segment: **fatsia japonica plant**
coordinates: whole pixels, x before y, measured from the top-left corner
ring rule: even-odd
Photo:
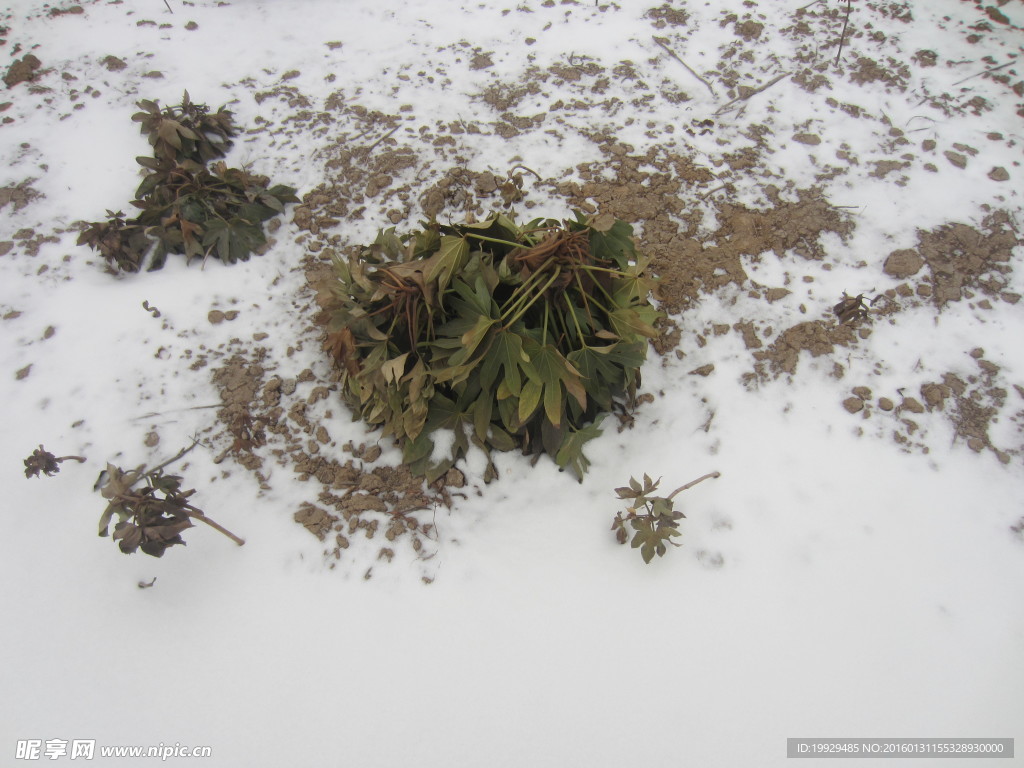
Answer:
[[[187,261],[213,256],[228,264],[246,260],[266,243],[262,223],[284,211],[285,204],[298,201],[295,189],[281,184],[271,186],[267,177],[227,166],[220,158],[229,150],[236,132],[231,112],[223,108],[212,114],[205,105],[192,103],[186,91],[181,105],[163,108],[155,101],[139,101],[142,111],[132,116],[153,147],[154,157],[139,156],[135,159],[147,171],[131,204],[141,212],[134,218],[127,218],[122,211],[107,211],[108,221],[88,223],[78,239],[78,245],[87,245],[104,256],[111,272],[138,272],[150,253],[149,270],[161,269],[169,254],[183,254]]]
[[[546,453],[581,479],[589,463],[583,452],[584,443],[598,436],[604,413],[632,409],[649,340],[659,335],[653,324],[661,315],[648,299],[655,280],[645,273],[646,261],[635,249],[631,226],[610,216],[589,217],[577,211],[569,220],[537,219],[521,226],[502,213],[481,222],[443,225],[431,220],[407,235],[398,235],[393,228],[381,232],[373,243],[347,258],[335,256],[333,294],[324,303],[328,320],[326,346],[341,369],[343,396],[356,414],[402,445],[405,463],[430,481],[442,476],[475,445],[487,455],[486,482],[497,476],[490,452],[519,449],[528,454]],[[434,456],[434,442],[442,430],[449,430],[447,456]]]
[[[109,463],[97,484],[97,488],[108,503],[100,519],[98,531],[101,538],[110,535],[110,526],[116,516],[112,538],[124,554],[132,554],[138,550],[155,557],[161,557],[170,546],[186,544],[180,535],[198,520],[217,530],[240,546],[246,542],[205,515],[203,511],[189,501],[196,490],[182,490],[182,476],[166,474],[164,468],[186,455],[197,443],[193,444],[167,461],[149,470],[143,465],[128,471]]]

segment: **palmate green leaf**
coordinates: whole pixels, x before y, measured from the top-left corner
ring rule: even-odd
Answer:
[[[670,520],[682,518],[682,513],[677,513],[673,511],[673,502],[669,499],[660,497],[656,497],[650,500],[650,508],[652,516],[656,518],[666,518]]]
[[[536,378],[537,374],[530,357],[524,350],[524,338],[514,329],[500,329],[494,335],[486,354],[480,370],[482,388],[492,392],[499,375],[503,384],[512,395],[518,396],[522,389],[523,377]]]
[[[646,497],[656,489],[660,483],[660,477],[658,481],[654,481],[645,473],[643,477],[644,483],[642,484],[631,476],[628,487],[624,487],[616,488],[615,491],[620,499],[636,499],[637,503],[632,506],[638,507],[647,503]]]
[[[265,195],[274,198],[281,204],[301,202],[297,194],[297,189],[293,187],[281,184],[277,184],[268,188]],[[268,201],[264,201],[267,205],[271,205]]]
[[[637,263],[624,270],[624,276],[614,278],[610,283],[612,297],[616,306],[622,307],[648,303],[648,298],[658,283],[658,278],[650,275],[645,271],[650,260],[643,256],[637,256]]]
[[[631,548],[640,548],[642,557],[648,565],[656,554],[661,558],[667,551],[666,542],[678,547],[680,545],[671,539],[681,535],[677,528],[675,523],[669,522],[649,516],[645,516],[634,518],[629,521],[635,532],[631,544]]]
[[[437,251],[440,247],[440,233],[435,221],[432,225],[428,224],[425,229],[420,230],[414,233],[411,245],[411,260],[416,260],[427,259]]]
[[[579,372],[552,344],[541,345],[532,338],[527,337],[523,346],[530,361],[532,370],[526,370],[529,381],[523,389],[523,400],[528,396],[542,401],[547,419],[556,427],[561,426],[564,410],[564,403],[568,395],[574,398],[581,408],[586,410],[586,391]]]
[[[230,220],[214,219],[208,221],[202,243],[205,248],[210,249],[226,264],[232,264],[238,261],[247,261],[251,253],[266,242],[262,230],[259,226],[238,218],[234,218]]]
[[[454,353],[447,359],[445,368],[437,370],[437,381],[456,384],[464,380],[480,361],[472,359],[482,344],[485,351],[489,346],[483,342],[489,339],[493,328],[498,320],[478,314],[473,325],[456,340],[439,339],[434,345],[436,350],[455,349]],[[458,330],[458,326],[446,325],[444,331]]]
[[[470,250],[468,241],[464,238],[445,235],[440,238],[440,246],[438,250],[428,261],[424,276],[425,281],[430,282],[437,281],[437,293],[444,293],[452,279],[453,275],[460,271],[464,266]]]
[[[379,231],[376,239],[367,248],[363,249],[362,258],[372,264],[378,264],[384,261],[399,261],[404,251],[404,246],[400,238],[396,235],[394,226]]]
[[[583,452],[584,445],[591,440],[595,439],[601,435],[600,423],[603,417],[599,418],[589,425],[577,430],[571,429],[565,436],[560,447],[555,455],[556,464],[563,469],[569,468],[574,472],[581,483],[590,463]]]
[[[603,410],[611,410],[613,397],[622,391],[625,383],[625,371],[615,364],[608,354],[604,354],[597,347],[585,347],[569,353],[567,359],[579,372],[587,394]]]
[[[626,270],[630,262],[636,259],[636,248],[632,237],[633,231],[632,226],[620,220],[615,220],[614,224],[604,232],[591,227],[589,238],[591,253],[597,260],[614,262],[619,269]]]
[[[408,466],[410,471],[418,476],[422,476],[426,474],[431,465],[431,458],[434,446],[428,432],[423,431],[414,439],[406,440],[403,444],[403,463]]]
[[[479,248],[495,254],[500,257],[517,247],[513,244],[519,243],[522,238],[521,230],[512,220],[503,214],[498,214],[482,222],[467,223],[441,228],[443,232],[466,237],[472,241],[474,249]]]
[[[618,308],[608,314],[608,318],[615,333],[621,338],[628,341],[632,341],[639,337],[656,338],[661,334],[652,324],[664,314],[649,305],[638,305],[630,307]]]
[[[465,379],[478,363],[473,357],[482,344],[484,350],[492,328],[498,323],[498,308],[491,296],[482,278],[478,277],[472,287],[462,280],[454,282],[454,296],[449,298],[447,309],[451,317],[437,332],[437,337],[431,345],[433,365],[438,381],[456,384]]]

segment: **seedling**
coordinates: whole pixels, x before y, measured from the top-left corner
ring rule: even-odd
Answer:
[[[83,456],[73,456],[55,457],[53,453],[47,452],[41,444],[29,457],[24,460],[26,478],[38,477],[41,473],[49,477],[59,473],[61,463],[68,460],[73,460],[83,464],[86,460]]]
[[[163,473],[164,468],[180,459],[195,447],[194,443],[169,460],[148,471],[144,464],[128,472],[109,463],[99,489],[101,493],[109,502],[100,519],[98,534],[102,537],[110,535],[109,528],[114,516],[118,518],[112,537],[123,553],[130,554],[138,550],[155,557],[162,557],[166,549],[177,544],[185,545],[180,533],[193,526],[193,520],[198,520],[214,528],[241,546],[244,541],[205,515],[203,511],[187,502],[196,490],[181,491],[182,477]]]
[[[678,488],[666,497],[652,496],[661,480],[654,481],[645,473],[642,484],[631,476],[629,486],[615,489],[619,499],[629,499],[633,503],[624,511],[617,512],[611,529],[615,532],[618,543],[625,544],[629,537],[626,525],[627,521],[634,532],[631,544],[632,549],[639,548],[645,563],[649,564],[655,555],[664,556],[667,550],[666,544],[681,546],[672,538],[680,536],[679,521],[685,517],[684,513],[674,509],[673,498],[681,492],[707,479],[720,477],[720,473],[716,470]]]

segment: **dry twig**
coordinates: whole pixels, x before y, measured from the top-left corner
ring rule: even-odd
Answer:
[[[955,86],[974,78],[982,76],[989,73],[997,71],[1016,63],[1015,61],[1011,61],[998,66],[990,68],[984,71],[967,77],[952,84]]]
[[[758,94],[766,90],[789,75],[791,73],[784,73],[774,78],[767,83],[753,90],[749,93],[736,97],[716,111],[713,115],[717,116],[727,111],[730,107],[738,102],[745,101]]]
[[[848,4],[847,12],[842,32],[836,59],[835,66],[838,66],[845,41],[849,21],[852,10],[852,0],[847,0]]]
[[[671,56],[684,66],[684,68],[705,85],[714,98],[716,95],[710,83],[702,77],[675,53],[667,44],[668,40],[654,36],[654,41],[660,46]]]

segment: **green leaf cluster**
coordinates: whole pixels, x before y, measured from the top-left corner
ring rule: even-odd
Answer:
[[[546,453],[581,478],[588,465],[582,447],[600,434],[599,423],[605,413],[632,404],[649,340],[659,335],[653,324],[661,315],[648,300],[654,280],[645,274],[646,261],[635,251],[631,227],[623,221],[592,219],[578,213],[570,220],[537,219],[520,226],[511,217],[499,213],[482,222],[442,225],[435,221],[422,223],[420,230],[399,236],[393,228],[381,231],[374,242],[344,258],[334,256],[336,279],[328,302],[327,348],[341,368],[344,398],[364,420],[398,441],[412,470],[432,480],[447,471],[475,445],[486,453],[518,449],[527,454]],[[454,434],[448,456],[434,456],[434,435],[443,428]],[[489,460],[485,481],[497,475]]]
[[[140,212],[135,218],[127,219],[122,211],[108,213],[108,221],[89,223],[78,238],[78,245],[87,245],[106,258],[110,271],[138,272],[151,250],[150,271],[162,268],[169,254],[183,254],[187,259],[214,257],[228,264],[244,261],[266,244],[262,223],[284,211],[284,205],[298,201],[295,189],[284,185],[271,186],[267,177],[230,167],[216,159],[224,155],[235,132],[230,112],[222,109],[211,115],[205,105],[192,104],[186,92],[180,106],[161,109],[158,103],[144,100],[138,103],[145,110],[133,116],[154,147],[154,157],[136,157],[138,163],[147,171],[131,204]]]
[[[225,156],[237,131],[233,121],[232,112],[222,107],[215,113],[211,113],[206,105],[192,103],[186,90],[180,105],[161,108],[158,101],[142,100],[137,103],[141,111],[134,114],[132,120],[139,123],[141,132],[146,135],[158,160],[177,162],[188,160],[204,164]]]
[[[649,564],[655,555],[664,556],[667,550],[666,544],[679,545],[673,538],[680,536],[679,521],[686,516],[680,511],[674,510],[673,502],[668,498],[651,496],[661,481],[653,481],[645,473],[642,486],[636,479],[631,477],[629,486],[615,489],[619,499],[629,499],[632,503],[625,513],[618,513],[612,527],[620,544],[625,543],[629,535],[626,528],[627,521],[633,530],[632,547],[639,548],[645,563]]]
[[[716,471],[705,475],[680,487],[665,497],[653,495],[661,481],[654,481],[645,473],[642,482],[630,477],[629,485],[615,489],[618,498],[631,502],[627,510],[617,513],[611,528],[615,533],[618,542],[623,545],[631,538],[627,525],[633,531],[631,547],[639,550],[645,563],[649,564],[655,555],[662,557],[667,551],[667,545],[680,546],[673,538],[680,536],[679,523],[686,516],[680,511],[675,509],[673,499],[681,492],[707,479],[719,477],[720,473]]]

